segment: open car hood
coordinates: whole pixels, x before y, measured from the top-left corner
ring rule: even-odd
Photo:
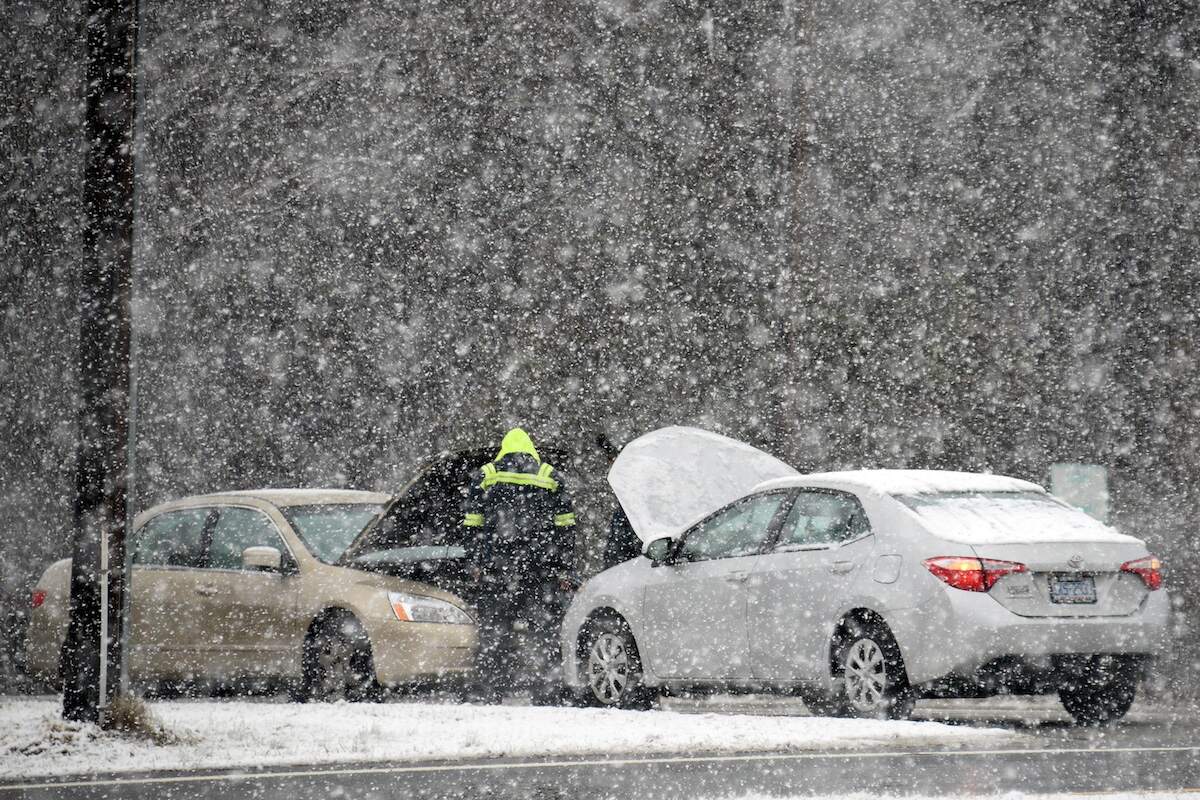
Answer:
[[[437,557],[447,557],[446,548],[457,548],[460,553],[462,540],[468,530],[462,527],[462,505],[471,482],[476,481],[479,468],[494,457],[497,448],[493,447],[445,451],[429,457],[420,463],[415,475],[389,502],[381,515],[365,528],[340,558],[338,564],[347,565],[370,554],[401,548],[414,555],[427,551]],[[565,454],[549,446],[538,449],[544,459],[557,466]]]
[[[626,445],[609,470],[608,480],[635,532],[645,543],[663,536],[677,536],[697,521],[746,494],[763,481],[798,475],[796,470],[778,459],[747,444],[697,428],[673,426],[647,433]]]

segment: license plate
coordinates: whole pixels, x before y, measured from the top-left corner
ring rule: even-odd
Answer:
[[[1097,600],[1094,578],[1089,575],[1051,575],[1049,581],[1050,599],[1052,603],[1061,604],[1095,604]]]

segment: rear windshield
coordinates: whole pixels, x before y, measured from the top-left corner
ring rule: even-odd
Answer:
[[[310,552],[321,561],[330,564],[335,563],[367,525],[382,509],[381,505],[360,503],[293,506],[285,507],[281,510]]]
[[[1039,541],[1067,541],[1124,538],[1099,521],[1076,509],[1070,507],[1043,492],[953,492],[905,495],[895,495],[896,499],[915,512],[930,532],[941,538],[967,543],[994,544]]]

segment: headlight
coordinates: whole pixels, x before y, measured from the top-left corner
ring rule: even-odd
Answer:
[[[471,617],[460,608],[448,602],[434,598],[399,592],[389,592],[388,596],[391,607],[397,619],[402,621],[450,624],[473,624]]]

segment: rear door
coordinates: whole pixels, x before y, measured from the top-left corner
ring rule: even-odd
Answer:
[[[746,619],[748,581],[761,549],[770,537],[774,523],[787,499],[786,492],[775,492],[749,497],[721,510],[686,533],[672,562],[656,567],[644,594],[645,644],[654,673],[665,678],[708,680],[729,680],[750,677],[749,648]]]
[[[138,531],[133,549],[130,594],[130,670],[135,679],[190,678],[202,662],[203,634],[200,626],[194,584],[202,569],[205,529],[215,521],[215,509],[203,507],[169,511],[151,518]]]
[[[853,583],[875,544],[865,511],[854,495],[836,490],[806,489],[799,491],[770,550],[758,559],[751,577],[748,610],[751,658],[754,678],[784,681],[815,680],[828,673],[829,643],[833,626]]]

